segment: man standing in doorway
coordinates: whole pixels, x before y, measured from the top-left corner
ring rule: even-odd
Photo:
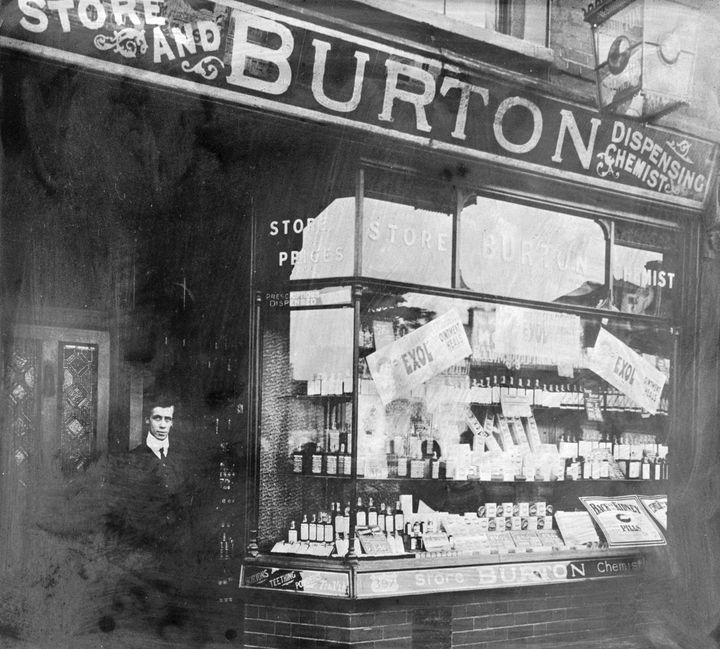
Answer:
[[[128,475],[126,481],[129,499],[127,513],[131,536],[129,540],[160,549],[164,555],[168,551],[167,542],[176,543],[183,534],[187,533],[187,515],[193,499],[193,493],[180,448],[183,444],[171,443],[171,436],[176,408],[176,400],[172,394],[155,392],[144,396],[145,436],[141,443],[130,451],[128,458]]]
[[[115,481],[117,497],[109,519],[110,527],[133,556],[127,582],[117,586],[115,609],[124,611],[124,624],[137,624],[139,619],[151,622],[162,637],[180,646],[204,633],[205,624],[192,613],[202,607],[202,581],[196,573],[197,527],[195,519],[200,498],[195,463],[202,454],[199,449],[188,449],[188,440],[183,441],[183,429],[174,430],[177,401],[174,395],[156,390],[144,394],[144,429],[142,441],[125,456],[120,473]]]

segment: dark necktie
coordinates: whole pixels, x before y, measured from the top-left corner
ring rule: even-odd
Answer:
[[[160,459],[163,460],[165,459],[165,451],[164,447],[161,447],[160,450]]]

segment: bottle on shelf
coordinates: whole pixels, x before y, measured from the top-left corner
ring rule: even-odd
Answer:
[[[342,444],[341,442],[340,447],[338,454],[337,467],[337,475],[345,475],[345,464],[346,460],[345,449],[343,442]]]
[[[432,457],[430,460],[430,478],[435,479],[439,479],[440,475],[440,461],[437,456],[437,453],[433,450]]]
[[[369,503],[367,513],[367,525],[370,527],[378,527],[378,512],[373,502],[372,497],[369,497]]]
[[[291,520],[290,525],[288,531],[288,543],[292,544],[297,543],[298,539],[298,531],[295,524],[295,520]]]
[[[640,476],[642,480],[649,480],[651,476],[651,467],[649,459],[645,454],[641,462],[641,476]]]
[[[329,451],[325,456],[325,473],[328,475],[338,475],[338,455],[336,451]]]
[[[394,515],[390,506],[387,506],[385,512],[385,520],[384,527],[386,534],[391,535],[395,530]]]
[[[300,524],[300,534],[299,532],[300,541],[306,542],[310,540],[315,540],[310,537],[309,528],[310,530],[310,525],[308,522],[307,514],[303,514],[302,520]]]
[[[367,516],[367,511],[364,507],[362,502],[362,498],[358,497],[357,507],[356,514],[356,527],[365,527],[368,525]]]
[[[342,462],[343,468],[342,475],[346,476],[350,476],[352,473],[352,459],[350,454],[347,450],[347,447],[341,444],[341,452],[344,458]]]
[[[318,525],[316,515],[312,513],[310,522],[308,524],[308,536],[307,540],[312,541],[318,541]],[[305,519],[307,518],[305,514]],[[301,528],[302,531],[302,525]]]
[[[656,458],[652,464],[652,480],[660,480],[662,477],[662,470],[663,462],[661,458]]]
[[[340,504],[339,502],[336,503],[332,503],[332,513],[334,532],[334,537],[340,534],[345,534],[344,519]]]
[[[409,473],[409,459],[405,454],[397,456],[397,478],[407,478]]]
[[[386,531],[385,525],[386,521],[386,508],[384,503],[381,503],[380,509],[377,518],[377,525],[383,533]]]
[[[576,457],[566,459],[566,480],[577,480],[581,479],[582,475],[581,471],[582,469],[580,460]]]
[[[627,462],[627,479],[640,479],[641,475],[641,460],[636,458],[637,459],[629,459]]]
[[[588,457],[582,457],[582,479],[592,479],[592,460]]]
[[[334,540],[334,529],[333,522],[329,514],[325,513],[323,528],[323,541],[327,543],[332,543]]]
[[[340,439],[340,433],[334,424],[327,432],[327,447],[329,452],[337,453],[339,447]]]
[[[404,513],[402,509],[400,499],[396,503],[395,513],[394,514],[394,527],[397,532],[402,533],[405,528],[405,524]]]
[[[348,501],[343,511],[343,529],[344,527],[345,538],[349,538],[350,530],[350,502]]]
[[[295,474],[302,474],[304,471],[304,457],[301,448],[298,447],[292,454],[292,472]]]
[[[321,447],[317,446],[311,457],[311,474],[316,475],[321,475],[323,471],[323,451]]]

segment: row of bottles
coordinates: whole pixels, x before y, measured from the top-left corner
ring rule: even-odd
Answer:
[[[318,445],[306,445],[306,449],[298,448],[292,453],[292,473],[298,474],[340,476],[350,476],[352,472],[352,457],[343,442],[337,449],[326,451]]]
[[[512,399],[522,398],[533,407],[571,409],[578,410],[595,408],[600,411],[631,412],[640,413],[642,410],[632,399],[608,386],[604,389],[588,391],[581,383],[560,380],[544,381],[538,378],[491,375],[472,379],[467,376],[455,377],[459,380],[439,386],[436,381],[420,385],[411,391],[410,396],[419,399],[426,399],[430,391],[436,394],[441,388],[445,400],[451,402],[498,406],[508,397]],[[376,392],[366,361],[362,358],[359,373],[361,381],[359,388],[361,394],[375,394]],[[667,414],[669,406],[668,397],[662,397],[658,406],[658,414]]]
[[[407,520],[398,500],[394,510],[382,503],[379,508],[375,507],[371,498],[366,508],[359,498],[356,512],[357,522],[355,529],[358,553],[396,555],[406,553],[431,552],[454,549],[454,534],[467,541],[469,532],[502,534],[506,532],[529,534],[534,532],[553,529],[553,508],[544,502],[498,503],[488,503],[479,507],[476,518],[456,516],[462,525],[447,528],[435,515],[412,515]],[[286,543],[281,543],[279,551],[305,553],[308,547],[310,554],[343,555],[349,550],[350,509],[349,502],[343,510],[338,502],[332,504],[331,511],[323,511],[310,516],[304,514],[298,527],[294,520],[290,522]],[[312,551],[313,547],[326,549],[324,553]]]
[[[332,543],[339,539],[348,540],[351,527],[351,510],[349,501],[343,508],[340,502],[333,502],[330,509],[310,514],[304,513],[298,526],[294,520],[290,522],[288,533],[288,543],[309,542]],[[405,518],[400,501],[397,501],[395,510],[381,502],[379,509],[375,505],[373,499],[369,498],[367,505],[363,504],[363,499],[359,496],[355,513],[355,528],[377,528],[388,535],[397,531],[402,532],[405,528]]]
[[[565,480],[578,480],[585,479],[589,480],[608,479],[667,480],[669,476],[669,471],[667,458],[651,458],[645,455],[642,459],[620,460],[610,460],[609,458],[587,457],[578,457],[565,459]],[[620,473],[613,473],[613,461]]]
[[[388,477],[423,479],[444,479],[446,476],[446,462],[439,460],[437,451],[432,451],[431,454],[423,453],[409,457],[392,453],[387,454]],[[426,446],[432,449],[432,441]]]
[[[483,377],[474,378],[468,388],[469,392],[468,399],[471,403],[484,404],[500,404],[504,396],[516,397],[522,396],[527,398],[531,405],[554,408],[584,408],[588,399],[605,401],[599,405],[608,410],[640,410],[630,399],[623,394],[611,389],[588,391],[581,383],[558,380],[546,381],[536,377],[519,377],[500,375],[490,375]],[[659,411],[667,411],[668,404],[666,398],[661,400]]]

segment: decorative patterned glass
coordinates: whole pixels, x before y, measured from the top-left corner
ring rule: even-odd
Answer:
[[[83,345],[68,343],[60,343],[60,361],[62,365],[62,398],[59,403],[61,430],[61,457],[63,471],[67,473],[85,468],[94,453],[97,425],[98,350],[96,345]]]
[[[8,419],[10,423],[11,449],[20,482],[26,482],[23,477],[27,474],[31,453],[36,443],[38,423],[38,403],[36,385],[40,353],[40,344],[38,340],[21,338],[13,341],[12,350],[9,356],[6,371]]]

